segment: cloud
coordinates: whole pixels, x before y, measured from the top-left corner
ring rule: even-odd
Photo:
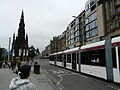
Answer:
[[[25,30],[29,37],[29,44],[39,48],[41,51],[49,44],[50,38],[51,40],[53,36],[57,36],[61,34],[64,30],[66,30],[68,24],[73,20],[72,16],[75,15],[77,16],[80,12],[81,13],[84,8],[86,0],[0,0],[0,12],[1,10],[0,17],[0,31],[1,29],[0,38],[0,45],[4,46],[4,47],[8,48],[7,44],[5,43],[8,43],[8,38],[13,36],[14,31],[17,35],[20,20],[22,9],[24,9],[25,25]]]

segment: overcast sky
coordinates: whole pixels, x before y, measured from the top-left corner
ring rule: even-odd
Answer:
[[[24,12],[25,28],[26,33],[28,34],[29,40],[29,46],[33,45],[35,48],[39,48],[40,50],[40,52],[48,45],[53,36],[57,36],[61,34],[65,30],[68,25],[74,18],[72,18],[72,16],[76,16],[81,13],[84,9],[85,8],[85,4],[87,0],[0,0],[0,46],[6,48],[8,48],[8,38],[10,37],[12,38],[14,31],[16,35],[17,35],[20,19],[22,11],[23,8]]]

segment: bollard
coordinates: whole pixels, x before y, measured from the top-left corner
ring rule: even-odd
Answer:
[[[40,74],[40,65],[34,65],[34,73],[36,74]]]

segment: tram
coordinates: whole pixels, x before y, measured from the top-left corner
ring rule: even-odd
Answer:
[[[98,42],[86,45],[63,51],[56,53],[50,54],[49,59],[49,63],[55,65],[69,69],[82,73],[88,74],[93,76],[118,83],[120,83],[120,36],[118,37],[113,38],[110,40],[105,40]]]

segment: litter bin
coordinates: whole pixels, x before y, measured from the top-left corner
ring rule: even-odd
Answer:
[[[40,74],[40,65],[34,65],[34,73],[36,74]]]

